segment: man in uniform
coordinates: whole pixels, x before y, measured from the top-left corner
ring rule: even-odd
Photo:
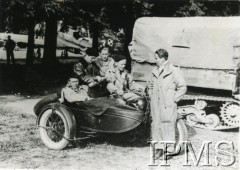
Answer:
[[[89,48],[86,52],[86,55],[80,58],[78,62],[75,64],[74,65],[73,69],[74,73],[79,79],[80,83],[83,84],[90,86],[94,86],[93,85],[96,81],[100,81],[99,71],[97,67],[93,61],[94,53],[93,55],[93,50]]]
[[[168,53],[165,49],[160,49],[155,52],[156,65],[158,65],[153,69],[152,74],[152,81],[149,87],[149,93],[151,97],[151,104],[152,126],[152,137],[153,141],[175,141],[175,128],[177,117],[177,103],[187,91],[186,83],[179,69],[173,66],[168,60]],[[172,144],[165,148],[158,143],[156,146],[157,152],[157,157],[160,157],[165,149],[170,153],[175,153],[175,145]]]
[[[15,64],[14,52],[13,52],[16,45],[16,43],[12,40],[10,35],[8,35],[8,39],[5,44],[6,53],[7,57],[7,64],[10,64],[10,58],[12,62],[12,64]]]
[[[99,55],[94,61],[98,67],[99,68],[99,72],[101,77],[104,78],[107,70],[115,68],[114,67],[114,60],[110,57],[109,56],[109,48],[107,47],[101,47],[99,50]]]
[[[123,55],[119,55],[115,57],[115,62],[116,67],[107,71],[106,76],[108,82],[107,88],[111,94],[117,95],[119,99],[120,98],[121,98],[125,101],[126,101],[130,102],[138,99],[139,97],[138,95],[133,92],[134,91],[144,91],[145,88],[142,86],[134,82],[132,77],[127,71],[125,68],[126,66],[126,59]]]

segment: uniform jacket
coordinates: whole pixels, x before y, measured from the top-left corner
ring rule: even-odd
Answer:
[[[109,70],[106,73],[106,78],[108,79],[109,83],[108,82],[107,89],[108,89],[110,93],[116,93],[118,89],[119,90],[123,90],[121,91],[126,92],[130,90],[137,90],[135,91],[143,90],[144,88],[144,87],[134,82],[132,77],[125,69],[121,74],[120,71],[116,68]]]
[[[81,84],[86,84],[86,85],[94,81],[94,77],[99,75],[99,71],[95,63],[92,63],[90,64],[85,61],[84,58],[80,58],[80,60],[75,64],[74,65],[73,70],[75,74],[79,77],[80,83]]]
[[[113,59],[110,57],[109,57],[107,62],[105,62],[99,57],[97,57],[94,61],[94,62],[97,66],[99,69],[100,75],[101,77],[105,77],[106,72],[111,69],[114,69],[114,63],[115,63]]]
[[[155,67],[152,72],[152,79],[153,89],[150,90],[151,102],[151,110],[153,114],[162,114],[161,118],[164,122],[164,120],[171,121],[172,117],[175,117],[177,113],[176,114],[177,103],[187,91],[186,83],[179,69],[175,67],[171,64],[168,61],[164,67],[165,68],[161,68]]]

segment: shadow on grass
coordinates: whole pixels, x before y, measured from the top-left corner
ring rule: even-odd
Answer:
[[[84,148],[88,147],[89,144],[102,144],[107,143],[111,145],[125,147],[145,147],[150,145],[147,143],[147,139],[149,139],[150,133],[150,126],[141,124],[136,128],[131,131],[123,133],[117,134],[100,134],[99,136],[85,140],[74,142],[70,148]]]

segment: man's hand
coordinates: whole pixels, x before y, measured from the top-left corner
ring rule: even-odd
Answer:
[[[147,88],[152,89],[153,89],[153,84],[149,84],[148,83]]]
[[[102,77],[98,76],[96,76],[96,79],[98,82],[102,81]]]
[[[121,90],[117,90],[116,93],[120,96],[121,96],[125,93]]]
[[[90,100],[94,99],[93,98],[89,97],[87,97],[85,101]]]
[[[98,84],[97,83],[97,82],[92,82],[88,84],[88,87],[93,87]]]
[[[97,76],[92,79],[96,82],[99,82],[103,79],[99,76]]]

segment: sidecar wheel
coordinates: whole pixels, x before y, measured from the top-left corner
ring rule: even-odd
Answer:
[[[176,127],[176,151],[179,151],[180,149],[180,152],[183,151],[183,143],[181,142],[186,141],[187,141],[188,137],[188,131],[184,121],[182,119],[178,119],[176,125],[177,129]]]
[[[59,150],[63,149],[68,146],[68,145],[70,142],[64,137],[69,136],[69,129],[68,125],[67,120],[65,117],[60,111],[56,110],[52,111],[54,110],[50,108],[46,110],[45,110],[40,119],[39,124],[39,129],[41,138],[43,142],[48,148],[53,149]]]

